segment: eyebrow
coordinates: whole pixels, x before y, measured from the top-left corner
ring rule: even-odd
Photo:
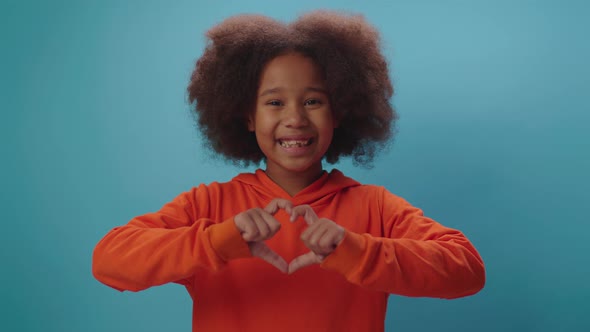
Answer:
[[[263,96],[279,92],[284,89],[280,87],[278,87],[274,88],[268,89],[260,93],[259,97],[263,97]],[[309,91],[314,92],[318,92],[324,94],[328,94],[326,90],[321,88],[313,87],[309,87],[304,90],[307,92]]]

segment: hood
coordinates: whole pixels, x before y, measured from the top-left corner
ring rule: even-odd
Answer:
[[[350,178],[343,175],[343,173],[336,169],[329,172],[324,171],[320,178],[299,192],[295,196],[291,196],[284,190],[267,176],[265,172],[259,169],[254,173],[242,173],[232,179],[236,181],[252,187],[259,195],[270,200],[277,198],[283,198],[291,201],[296,205],[316,203],[337,193],[349,187],[359,186],[360,183]]]

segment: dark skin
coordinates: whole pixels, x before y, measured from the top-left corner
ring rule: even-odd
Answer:
[[[322,159],[330,145],[337,122],[333,116],[320,68],[310,59],[298,53],[292,53],[276,57],[267,64],[261,75],[255,111],[248,121],[248,129],[256,134],[258,144],[266,158],[266,174],[292,197],[318,179],[323,174]],[[281,271],[290,274],[309,265],[321,263],[325,257],[332,253],[345,237],[345,229],[328,219],[319,218],[309,205],[293,206],[290,201],[283,199],[274,199],[267,207],[250,209],[235,216],[234,221],[243,238],[247,242],[253,256],[261,258]],[[301,240],[311,250],[288,263],[264,243],[279,231],[281,224],[273,216],[280,209],[284,209],[290,216],[290,221],[294,222],[301,216],[309,226],[301,235]]]
[[[318,217],[309,205],[293,206],[290,201],[283,199],[274,199],[264,209],[258,208],[250,209],[237,215],[234,219],[236,226],[241,233],[243,239],[247,242],[253,257],[258,257],[279,269],[281,272],[291,274],[304,267],[315,264],[319,264],[330,254],[334,251],[344,238],[346,230],[329,219]],[[281,224],[272,216],[280,209],[284,209],[290,216],[290,221],[294,222],[301,216],[309,226],[302,234],[300,238],[311,251],[297,257],[288,263],[279,255],[267,246],[264,241],[270,239],[280,230]]]
[[[266,158],[266,174],[292,197],[320,177],[323,171],[322,160],[332,141],[333,133],[338,121],[334,118],[321,69],[309,58],[297,53],[290,53],[273,58],[265,67],[261,74],[257,95],[255,110],[248,120],[248,129],[255,133],[258,145]]]

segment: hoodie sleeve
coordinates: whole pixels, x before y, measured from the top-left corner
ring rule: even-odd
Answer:
[[[370,289],[407,296],[420,297],[456,298],[474,294],[484,287],[485,279],[485,272],[482,259],[472,244],[460,231],[445,227],[431,219],[424,216],[421,210],[412,206],[406,201],[384,189],[379,200],[385,237],[378,237],[367,234],[359,234],[348,231],[340,245],[322,262],[322,267],[339,272],[350,282]]]
[[[132,219],[128,224],[112,229],[97,245],[93,254],[92,271],[96,279],[109,286],[121,291],[125,290],[136,291],[171,282],[175,282],[188,285],[190,278],[197,268],[207,268],[217,270],[223,267],[229,259],[251,256],[247,245],[243,240],[232,218],[218,223],[213,220],[205,218],[197,208],[197,202],[208,202],[209,198],[207,187],[202,184],[200,187],[184,193],[162,207],[160,211],[143,215]]]

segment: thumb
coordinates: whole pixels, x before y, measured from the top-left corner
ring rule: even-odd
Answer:
[[[287,274],[288,270],[288,265],[286,261],[279,255],[271,249],[263,242],[249,242],[248,244],[251,252],[254,257],[258,257],[272,265],[282,272]]]
[[[288,274],[291,274],[300,269],[314,264],[320,264],[325,257],[318,255],[311,251],[307,253],[297,257],[293,260],[291,262],[288,267]]]

